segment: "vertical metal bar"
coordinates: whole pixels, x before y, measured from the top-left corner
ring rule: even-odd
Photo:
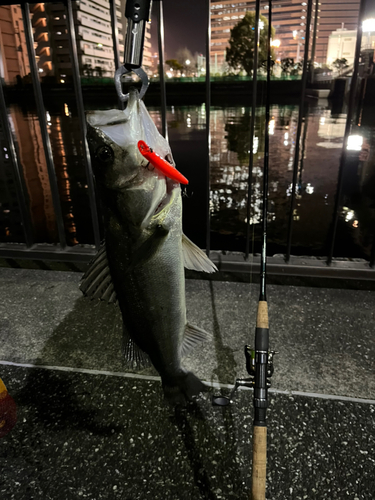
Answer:
[[[375,236],[374,239],[371,253],[370,262],[370,267],[373,268],[375,264]]]
[[[109,0],[110,10],[111,23],[112,29],[112,39],[113,43],[114,59],[116,71],[120,66],[119,45],[118,41],[117,24],[116,8],[115,1],[115,0]]]
[[[257,97],[257,76],[258,62],[259,40],[259,28],[260,6],[260,0],[256,0],[256,15],[254,39],[253,75],[252,90],[252,107],[250,127],[250,151],[248,177],[247,207],[247,218],[246,239],[245,258],[247,259],[249,255],[250,241],[250,226],[251,204],[252,176],[254,160],[253,147],[254,142],[255,120]]]
[[[36,61],[34,46],[34,42],[30,17],[29,3],[25,3],[21,5],[24,28],[33,87],[36,102],[38,118],[41,132],[43,145],[46,161],[53,203],[56,219],[58,233],[60,244],[62,248],[66,248],[66,238],[62,211],[60,202],[57,178],[54,166],[51,146],[47,128],[46,115]]]
[[[116,9],[115,0],[109,0],[110,8],[110,12],[112,31],[112,36],[114,56],[115,68],[116,70],[120,67],[121,63],[120,64],[119,46],[118,39],[117,22]],[[123,110],[125,107],[125,103],[118,98],[118,107]],[[125,16],[124,19],[125,21]]]
[[[0,119],[5,138],[8,148],[7,152],[13,169],[17,195],[18,203],[20,208],[21,220],[25,240],[27,247],[31,247],[34,242],[34,238],[32,221],[30,213],[28,209],[29,202],[27,193],[24,187],[23,181],[23,177],[21,173],[21,167],[18,160],[9,122],[8,123],[7,109],[3,91],[3,85],[0,81]]]
[[[207,0],[207,22],[206,45],[206,99],[205,103],[206,111],[206,135],[207,153],[206,170],[207,188],[206,211],[206,252],[207,256],[210,256],[211,243],[210,238],[210,219],[211,221],[210,212],[210,160],[211,144],[210,121],[211,92],[210,71],[210,60],[211,38],[210,0]]]
[[[308,0],[308,6],[306,20],[305,45],[304,50],[303,72],[302,79],[302,83],[300,103],[297,129],[296,136],[295,157],[294,155],[293,177],[291,203],[289,217],[286,256],[286,262],[289,262],[290,258],[292,239],[293,217],[294,206],[295,202],[297,178],[299,161],[300,142],[302,126],[302,120],[304,112],[304,104],[307,80],[307,71],[310,34],[310,29],[312,9],[312,0]]]
[[[311,83],[314,83],[314,62],[315,58],[316,42],[317,31],[318,19],[319,7],[320,3],[319,0],[316,0],[315,5],[314,23],[313,32],[312,47],[311,51],[310,64],[310,79]]]
[[[87,181],[89,189],[89,197],[93,228],[95,245],[97,249],[100,247],[100,233],[96,191],[89,150],[86,138],[86,124],[84,106],[80,79],[76,41],[75,30],[71,0],[64,0],[67,18],[68,36],[69,40],[71,61],[73,81],[74,85],[81,135]]]
[[[351,80],[349,100],[347,117],[345,130],[342,150],[340,160],[339,170],[333,217],[331,236],[329,247],[329,251],[327,260],[327,264],[330,265],[332,261],[334,249],[337,227],[343,180],[343,175],[345,166],[347,151],[346,152],[348,138],[351,129],[353,112],[354,108],[356,94],[358,74],[359,62],[361,48],[362,32],[362,20],[364,15],[366,0],[361,0],[359,11],[355,55],[352,79]]]
[[[159,63],[159,76],[160,80],[161,102],[162,128],[162,134],[168,141],[168,134],[166,114],[166,86],[165,82],[164,61],[164,28],[163,9],[162,0],[159,0],[156,2],[158,6],[157,11],[158,33],[158,41]]]

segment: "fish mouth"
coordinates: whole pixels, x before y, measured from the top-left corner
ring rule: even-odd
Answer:
[[[165,177],[166,185],[166,192],[165,194],[157,206],[154,212],[153,217],[154,217],[158,215],[169,206],[173,199],[176,188],[179,187],[179,183],[167,177]]]

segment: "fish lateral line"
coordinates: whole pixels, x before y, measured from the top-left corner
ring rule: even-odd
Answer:
[[[184,176],[174,167],[167,161],[162,158],[161,156],[154,152],[152,148],[147,145],[142,139],[138,143],[138,148],[141,154],[148,160],[151,165],[160,171],[169,178],[178,182],[185,185],[189,183],[188,179]]]

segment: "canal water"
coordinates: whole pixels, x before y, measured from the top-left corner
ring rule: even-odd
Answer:
[[[169,139],[177,167],[190,181],[184,192],[184,232],[201,247],[206,248],[207,235],[206,226],[208,204],[210,212],[210,245],[212,250],[245,251],[247,189],[250,140],[249,135],[251,111],[250,107],[212,107],[210,115],[209,187],[207,172],[206,110],[204,104],[197,106],[176,106],[168,108],[167,117]],[[300,145],[301,157],[298,167],[298,178],[293,220],[292,255],[322,256],[327,255],[332,226],[333,212],[346,118],[346,104],[334,105],[326,100],[311,100],[306,105]],[[369,259],[375,233],[375,127],[371,120],[374,110],[366,110],[359,117],[360,125],[352,131],[348,156],[344,172],[342,196],[334,256]],[[47,106],[47,119],[68,245],[85,245],[94,243],[85,170],[76,109],[71,102]],[[41,243],[57,243],[56,223],[38,119],[32,106],[11,105],[9,114],[15,139],[36,242]],[[292,189],[292,180],[299,106],[275,104],[271,108],[270,138],[269,215],[268,254],[285,253]],[[15,188],[14,177],[6,149],[2,148],[0,180],[0,242],[23,242],[23,235],[20,221],[19,202]],[[251,251],[260,252],[265,112],[264,107],[257,108],[252,179],[250,230]],[[157,126],[161,128],[160,108],[149,107],[149,111]],[[101,108],[99,103],[91,108]]]

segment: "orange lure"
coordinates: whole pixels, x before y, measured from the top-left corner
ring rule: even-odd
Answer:
[[[140,152],[152,165],[166,176],[171,179],[176,181],[182,184],[188,184],[188,179],[181,174],[178,170],[160,156],[153,151],[144,141],[140,140],[138,143],[138,147]]]
[[[12,397],[8,393],[4,384],[0,378],[0,438],[4,437],[14,426],[16,423],[17,418],[16,405]]]

